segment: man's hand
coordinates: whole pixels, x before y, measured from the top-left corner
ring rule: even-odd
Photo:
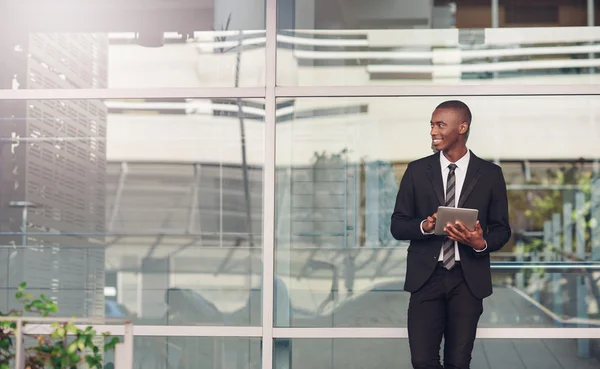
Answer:
[[[434,230],[436,222],[437,217],[437,213],[434,213],[434,214],[428,217],[427,218],[422,224],[423,231],[426,233],[430,233]]]
[[[448,234],[448,238],[459,242],[469,246],[477,250],[482,250],[487,246],[483,237],[483,232],[478,220],[476,223],[475,229],[471,231],[462,222],[458,221],[454,225],[450,224],[446,226],[445,230]]]

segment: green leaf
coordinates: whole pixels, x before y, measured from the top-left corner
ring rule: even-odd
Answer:
[[[21,282],[18,287],[19,290],[22,290],[26,288],[27,284],[27,282]]]
[[[58,337],[62,338],[66,337],[65,336],[66,331],[65,331],[64,327],[60,326],[60,327],[56,329],[56,334],[57,332]]]
[[[86,360],[87,364],[91,367],[95,366],[97,362],[97,359],[94,357],[90,356],[86,356]]]
[[[78,328],[76,327],[74,323],[70,322],[65,326],[65,330],[66,328],[67,332],[72,333],[74,334],[78,332]]]
[[[68,345],[67,350],[68,353],[71,354],[75,353],[77,349],[77,342],[73,342]]]
[[[41,310],[43,309],[45,305],[44,302],[38,299],[39,300],[35,300],[31,303],[33,307],[34,307],[39,310]]]
[[[109,342],[104,345],[104,349],[105,351],[109,351],[114,350],[115,347],[120,341],[118,337],[113,337]]]

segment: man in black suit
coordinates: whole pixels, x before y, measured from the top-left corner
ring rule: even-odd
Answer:
[[[397,240],[410,240],[408,251],[405,290],[411,293],[408,311],[408,330],[412,364],[415,369],[469,368],[478,322],[483,309],[483,299],[492,293],[490,262],[490,253],[501,249],[510,238],[511,232],[508,217],[508,207],[505,181],[500,167],[477,157],[466,146],[471,123],[471,113],[467,105],[459,101],[454,100],[441,103],[433,112],[431,120],[432,147],[438,152],[432,155],[409,163],[400,185],[391,222],[391,233]],[[460,222],[446,225],[448,237],[433,235],[439,205],[479,209],[479,214],[475,229],[469,230]],[[444,367],[440,363],[439,354],[442,337],[444,337]]]

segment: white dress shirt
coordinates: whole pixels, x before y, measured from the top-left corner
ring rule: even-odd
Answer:
[[[453,164],[457,166],[455,170],[455,207],[457,207],[460,197],[464,182],[465,182],[466,174],[470,158],[470,152],[468,149],[466,154]],[[440,153],[440,163],[442,172],[442,176],[444,196],[446,199],[447,182],[449,170],[448,166],[452,163],[445,157],[444,153]],[[460,262],[460,256],[457,241],[454,242],[455,254],[455,260]],[[440,251],[438,261],[443,261],[443,251]],[[443,250],[443,244],[440,249]]]
[[[470,158],[470,150],[467,149],[467,153],[453,164],[457,166],[455,170],[455,207],[457,207],[465,180]],[[443,185],[444,197],[445,198],[447,186],[447,179],[449,171],[448,167],[452,162],[447,159],[443,153],[440,153],[440,162]],[[458,247],[458,242],[454,241],[455,253],[455,260],[460,262],[460,255]],[[443,245],[441,245],[438,261],[443,261]],[[424,220],[421,224],[421,230],[423,234],[432,234],[433,232],[428,233],[424,232],[422,227]],[[479,252],[484,251],[487,247],[487,243],[485,248],[481,250],[474,250]]]

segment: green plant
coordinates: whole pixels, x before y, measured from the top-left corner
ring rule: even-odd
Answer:
[[[592,251],[592,230],[598,226],[598,220],[591,215],[592,201],[592,195],[594,183],[598,178],[594,171],[578,162],[574,162],[570,165],[546,170],[542,178],[534,178],[526,184],[549,185],[559,185],[550,189],[519,191],[509,191],[509,203],[511,208],[511,223],[521,229],[543,230],[544,222],[551,220],[554,213],[563,216],[564,204],[568,201],[573,207],[570,218],[573,225],[576,220],[582,220],[584,229],[583,239],[584,249],[587,253]],[[540,238],[529,238],[522,243],[525,256],[534,252],[543,253],[547,247],[554,247]],[[598,286],[598,280],[593,273],[582,273],[583,277],[589,279],[590,292],[589,297],[600,303],[600,290]],[[549,271],[545,268],[521,270],[527,280],[534,274],[542,277]],[[584,195],[584,202],[581,210],[583,219],[578,219],[578,209],[575,209],[575,193],[580,193]],[[572,228],[570,233],[566,235],[561,232],[559,241],[562,245],[565,237],[570,237],[573,249],[575,246],[575,232]],[[518,219],[521,214],[523,220],[520,224],[512,221]]]
[[[87,364],[89,368],[102,369],[103,353],[94,341],[98,337],[106,338],[110,334],[104,333],[99,335],[90,325],[83,330],[71,322],[56,322],[51,325],[53,331],[49,337],[40,335],[35,337],[36,345],[25,348],[25,369],[75,369],[81,364]],[[26,282],[20,284],[15,295],[16,300],[23,305],[23,310],[12,310],[5,314],[0,312],[0,316],[21,317],[26,313],[46,317],[53,313],[58,312],[58,305],[42,293],[39,298],[35,298],[30,294],[25,292]],[[17,327],[16,321],[2,321],[0,317],[0,369],[10,369],[9,364],[16,358],[16,347],[14,338]],[[103,346],[104,351],[112,351],[120,340],[115,336]]]
[[[570,166],[564,166],[557,168],[547,169],[541,178],[533,178],[525,184],[532,185],[556,185],[556,188],[536,189],[530,189],[522,191],[508,191],[511,224],[517,229],[542,230],[545,222],[552,219],[552,215],[557,213],[562,215],[565,202],[569,202],[574,206],[576,191],[585,194],[585,202],[584,207],[586,228],[594,227],[594,219],[590,219],[589,214],[591,203],[590,199],[593,176],[593,172],[589,169],[575,163]],[[531,239],[524,244],[525,253],[536,251],[540,252],[547,246],[541,240]],[[585,236],[586,251],[590,249],[590,234],[586,231]],[[572,222],[576,217],[576,209],[573,209]],[[574,187],[571,189],[559,188],[564,185]]]

